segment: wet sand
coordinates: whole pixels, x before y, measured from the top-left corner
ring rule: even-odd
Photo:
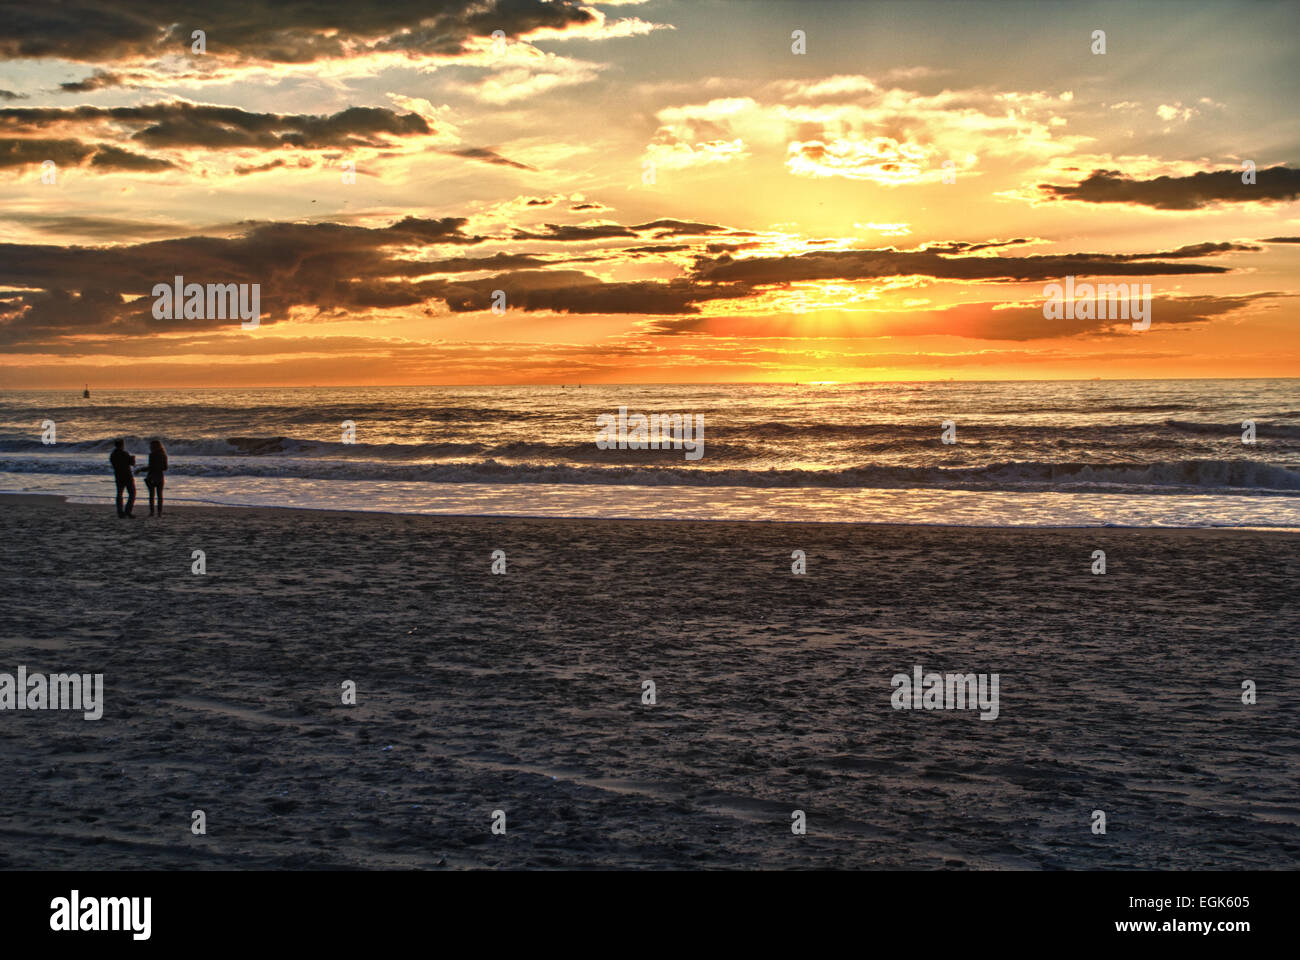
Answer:
[[[0,501],[0,671],[104,673],[104,718],[59,711],[0,711],[0,869],[477,868],[1286,869],[1300,861],[1299,607],[1300,535],[1268,532],[1116,529],[1036,530],[855,525],[453,518],[177,507],[160,519],[117,520],[111,507],[68,505],[53,498],[3,497]],[[974,710],[893,710],[891,677],[918,664],[928,671],[1000,674],[1000,716],[984,722]],[[807,575],[790,573],[794,549],[807,552]],[[1244,679],[1258,684],[1258,704],[1240,702]],[[806,811],[807,835],[791,834],[793,810]],[[1095,549],[1107,552],[1107,574],[1089,572]],[[205,811],[207,835],[191,834],[191,812]],[[192,574],[192,550],[205,551],[207,575]],[[507,573],[491,574],[494,549],[505,550]],[[343,682],[356,682],[357,705],[340,702]],[[505,811],[506,834],[491,833],[493,810]],[[1108,818],[1104,837],[1089,829],[1096,809]],[[642,681],[654,681],[657,703],[642,704]]]

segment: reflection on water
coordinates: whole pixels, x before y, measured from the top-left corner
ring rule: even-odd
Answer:
[[[1080,493],[940,490],[601,486],[565,484],[496,484],[403,482],[317,481],[292,478],[242,478],[236,493],[227,479],[185,478],[168,503],[205,503],[429,514],[880,523],[904,523],[994,526],[1066,526],[1263,527],[1300,529],[1300,497]],[[0,473],[0,492],[60,493],[78,502],[111,503],[111,478]]]

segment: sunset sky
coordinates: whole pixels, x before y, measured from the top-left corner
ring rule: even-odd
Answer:
[[[292,385],[1299,376],[1300,3],[962,3],[458,0],[333,4],[248,0],[0,3],[0,388]],[[1138,333],[1125,321],[1043,318],[1044,285],[1066,278],[1152,285],[1152,327]],[[152,288],[179,275],[188,282],[261,284],[261,326],[245,331],[237,320],[154,319]],[[506,313],[492,312],[493,290],[505,291]],[[1094,53],[1093,31],[1105,30],[1106,53]],[[806,53],[792,52],[794,30],[805,32]],[[1244,161],[1256,165],[1256,183],[1242,183]]]

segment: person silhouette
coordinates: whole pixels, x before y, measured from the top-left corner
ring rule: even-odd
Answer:
[[[131,470],[136,458],[125,451],[123,439],[117,439],[113,442],[115,448],[109,458],[114,471],[116,486],[116,505],[119,518],[133,518],[132,510],[136,496],[136,489]],[[125,509],[123,505],[123,497],[124,491],[127,495]]]
[[[147,467],[138,472],[144,473],[149,498],[150,516],[155,514],[155,495],[157,502],[157,515],[161,517],[163,505],[164,474],[168,465],[166,452],[160,440],[155,439],[150,442],[150,452]]]

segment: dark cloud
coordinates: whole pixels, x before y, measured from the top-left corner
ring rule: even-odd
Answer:
[[[491,305],[494,290],[505,290],[507,308],[530,311],[544,310],[582,314],[691,314],[698,312],[697,303],[707,300],[741,298],[753,293],[748,287],[703,285],[686,280],[606,283],[579,271],[557,270],[553,271],[525,271],[493,277],[469,283],[450,284],[439,293],[453,312],[487,310]]]
[[[505,290],[509,309],[581,313],[692,314],[701,301],[747,297],[753,291],[744,283],[710,284],[687,280],[609,283],[574,269],[526,269],[552,265],[530,253],[414,260],[405,248],[480,243],[486,238],[464,234],[465,218],[424,219],[407,217],[383,229],[329,223],[249,223],[238,237],[186,237],[112,247],[0,244],[0,285],[26,288],[0,295],[0,344],[32,344],[77,336],[136,337],[234,326],[235,320],[155,320],[152,315],[152,288],[179,275],[188,283],[259,283],[264,324],[271,325],[297,307],[329,317],[369,309],[426,306],[439,300],[455,313],[489,309],[495,290]],[[473,281],[429,278],[430,273],[505,271]]]
[[[194,336],[170,335],[160,350],[160,341],[152,339],[118,339],[99,337],[81,337],[61,343],[8,344],[5,349],[12,353],[52,353],[108,359],[112,362],[119,358],[157,358],[161,352],[199,355],[219,351],[222,356],[260,357],[268,353],[266,340],[259,338],[225,338],[209,333]],[[427,355],[432,347],[427,341],[408,341],[379,337],[341,336],[316,336],[286,337],[275,338],[273,352],[277,354],[319,354],[324,350],[346,351],[349,361],[368,353],[391,354],[405,353]]]
[[[165,159],[153,158],[133,153],[111,145],[100,146],[91,158],[91,166],[125,170],[146,171],[156,171],[173,168],[175,164]]]
[[[289,164],[283,159],[276,159],[265,163],[249,165],[240,165],[235,168],[235,173],[242,176],[283,168]]]
[[[1173,210],[1201,209],[1213,203],[1286,202],[1300,197],[1300,170],[1278,166],[1257,170],[1255,184],[1242,183],[1242,170],[1201,172],[1185,177],[1162,176],[1149,180],[1135,180],[1113,170],[1098,170],[1076,185],[1039,184],[1039,189],[1055,198],[1093,203],[1124,203]]]
[[[1167,251],[1148,254],[1118,255],[1112,255],[1119,259],[1135,260],[1144,259],[1157,259],[1189,258],[1209,256],[1230,252],[1258,252],[1263,249],[1255,245],[1227,242],[1205,242],[1197,244],[1185,245],[1172,251]]]
[[[175,224],[161,224],[148,221],[132,220],[109,217],[20,213],[1,216],[0,220],[21,224],[31,230],[44,233],[89,237],[106,242],[121,242],[124,238],[135,239],[150,237],[176,237],[186,233],[188,228]]]
[[[445,151],[453,155],[497,165],[501,165],[519,169],[534,171],[537,169],[527,164],[506,158],[492,150],[484,148],[462,148]]]
[[[994,240],[979,242],[952,241],[940,243],[927,244],[921,249],[936,253],[968,253],[988,249],[1001,248],[1010,246],[1027,244],[1035,242],[1032,238],[1016,238],[1008,240]]]
[[[12,166],[52,159],[58,164],[91,162],[91,166],[147,172],[179,167],[184,160],[181,152],[192,147],[211,151],[296,149],[323,152],[362,148],[390,148],[402,139],[434,133],[423,117],[384,108],[352,107],[330,115],[257,113],[229,107],[178,102],[165,102],[131,107],[0,108],[0,166]],[[534,169],[480,147],[443,151],[465,158],[527,170]],[[149,156],[103,141],[120,125],[132,131],[126,141],[168,156]],[[236,166],[236,174],[247,175],[295,165],[281,157],[262,163]],[[300,157],[296,166],[311,166],[312,160]]]
[[[569,209],[573,211],[598,210],[605,209],[604,205],[597,203],[585,202],[572,205]]]
[[[516,254],[498,253],[488,257],[460,257],[421,262],[422,273],[442,273],[487,271],[498,270],[514,270],[547,266],[552,262],[531,253],[520,253]]]
[[[123,83],[124,77],[120,74],[110,71],[96,70],[91,76],[79,81],[60,83],[60,89],[65,92],[91,92],[96,90],[118,86]]]
[[[128,336],[227,326],[231,321],[156,320],[151,316],[153,286],[181,275],[190,283],[260,283],[264,324],[282,320],[292,306],[327,312],[378,306],[410,306],[434,297],[446,281],[412,283],[399,279],[430,272],[427,266],[398,255],[398,247],[476,244],[484,238],[464,234],[465,218],[424,219],[409,217],[381,229],[326,223],[266,223],[245,225],[245,233],[235,238],[187,237],[113,247],[0,244],[0,287],[30,288],[0,295],[0,343],[26,342],[81,333]]]
[[[650,253],[661,253],[678,252],[692,249],[691,244],[652,244],[648,245],[625,248],[622,252],[631,254]]]
[[[637,231],[656,231],[658,237],[685,235],[694,236],[725,232],[727,228],[716,225],[670,219],[661,219],[630,227]]]
[[[430,134],[432,130],[423,118],[414,113],[400,114],[387,108],[351,107],[332,115],[291,115],[250,113],[236,108],[183,103],[172,103],[138,108],[111,108],[115,119],[138,118],[151,120],[148,126],[134,134],[132,138],[155,147],[177,147],[194,146],[211,148],[288,146],[307,149],[388,145],[388,138]]]
[[[831,311],[837,318],[818,316],[818,335],[835,339],[931,336],[951,336],[966,339],[1001,341],[1024,341],[1093,336],[1123,336],[1132,334],[1131,319],[1070,318],[1046,319],[1041,304],[1008,306],[995,302],[962,304],[942,310],[894,314],[871,313],[866,321],[862,314]],[[731,337],[807,337],[807,329],[802,320],[695,316],[657,319],[646,327],[647,332],[658,335],[700,334]],[[1282,295],[1268,292],[1241,296],[1152,297],[1150,329],[1207,322]]]
[[[543,231],[514,230],[512,236],[516,239],[541,240],[568,242],[576,242],[623,237],[634,238],[638,235],[630,228],[620,225],[597,225],[583,226],[546,223]]]
[[[750,242],[736,243],[713,243],[707,244],[705,248],[707,253],[711,254],[728,253],[746,249],[752,249],[761,247],[762,243],[755,241]]]
[[[1156,261],[1130,262],[1155,255],[1080,254],[1022,257],[952,257],[930,251],[900,251],[890,248],[873,250],[817,251],[792,256],[735,258],[725,254],[715,259],[698,256],[691,276],[700,281],[736,281],[754,284],[769,284],[816,280],[860,280],[902,276],[925,276],[944,279],[1003,281],[1026,281],[1058,279],[1068,275],[1140,275],[1225,273],[1226,267]]]
[[[970,339],[1020,341],[1094,335],[1121,336],[1133,334],[1131,319],[1079,318],[1044,319],[1042,304],[996,309],[994,304],[971,304],[917,317],[901,316],[885,320],[872,334],[884,336],[949,335]],[[1269,293],[1243,296],[1199,296],[1172,298],[1153,297],[1150,310],[1151,329],[1207,322],[1277,295]]]
[[[0,138],[0,168],[42,163],[47,160],[53,161],[57,167],[81,165],[88,160],[91,166],[106,169],[137,171],[155,171],[170,168],[174,165],[168,160],[149,157],[109,145],[90,144],[70,139]]]
[[[1300,243],[1300,237],[1274,237],[1270,238],[1266,238],[1259,242],[1270,243]]]
[[[0,89],[0,100],[6,101],[10,101],[22,99],[28,99],[30,95],[15,92],[3,89]]]
[[[729,228],[716,225],[669,219],[662,219],[636,225],[601,224],[593,225],[562,225],[546,223],[543,231],[514,230],[514,239],[547,240],[565,242],[577,242],[624,237],[635,238],[638,234],[650,232],[655,239],[677,236],[701,236],[725,231]]]
[[[36,133],[54,126],[61,129],[84,127],[91,132],[104,122],[133,128],[130,139],[154,148],[200,147],[209,149],[294,147],[312,149],[389,145],[390,139],[433,133],[424,118],[414,113],[401,114],[387,108],[351,107],[331,115],[256,113],[233,107],[174,101],[127,107],[13,107],[0,109],[0,129],[12,133]]]
[[[96,146],[69,139],[0,138],[0,168],[42,163],[46,160],[51,160],[58,166],[79,165],[95,152]]]
[[[5,2],[0,19],[0,59],[56,58],[95,63],[173,55],[190,56],[194,28],[207,31],[207,56],[245,62],[304,63],[369,51],[400,51],[411,56],[462,53],[469,38],[489,36],[498,28],[513,38],[542,27],[561,29],[594,21],[593,14],[572,0],[389,0],[379,3],[320,3],[309,0],[134,0],[130,3],[107,4],[97,0],[66,0],[56,3]]]
[[[549,260],[537,253],[500,252],[485,256],[451,255],[445,248],[473,246],[495,238],[466,233],[467,218],[404,218],[380,228],[338,223],[249,222],[230,226],[231,236],[184,236],[109,246],[59,246],[47,244],[0,244],[0,298],[0,345],[62,342],[71,337],[139,338],[167,332],[191,335],[234,325],[237,321],[152,318],[152,289],[180,275],[189,283],[260,283],[263,323],[271,325],[298,309],[304,317],[342,317],[373,309],[445,309],[459,313],[490,309],[495,291],[504,291],[509,310],[699,318],[703,303],[752,297],[762,286],[814,279],[850,280],[905,275],[1020,281],[1076,275],[1219,273],[1227,269],[1174,259],[1255,248],[1240,244],[1207,243],[1186,246],[1165,254],[1085,254],[1035,257],[949,256],[929,251],[866,250],[820,251],[785,257],[696,257],[692,274],[681,279],[609,282],[569,266],[601,257]],[[1104,332],[1106,327],[1089,322],[1054,326],[1043,320],[1041,307],[963,313],[964,307],[934,315],[909,313],[872,322],[873,335],[937,332],[988,339],[1027,339]],[[1193,322],[1241,306],[1242,298],[1178,298],[1155,322]],[[570,227],[548,224],[543,239],[624,237],[670,229],[663,220],[646,224]],[[692,243],[650,243],[628,248],[619,255],[691,250]],[[657,332],[681,332],[718,322],[745,323],[749,318],[712,318],[693,324],[664,321]],[[88,236],[109,236],[110,223],[82,223]],[[436,275],[488,273],[473,280]],[[685,224],[687,233],[707,225]]]

